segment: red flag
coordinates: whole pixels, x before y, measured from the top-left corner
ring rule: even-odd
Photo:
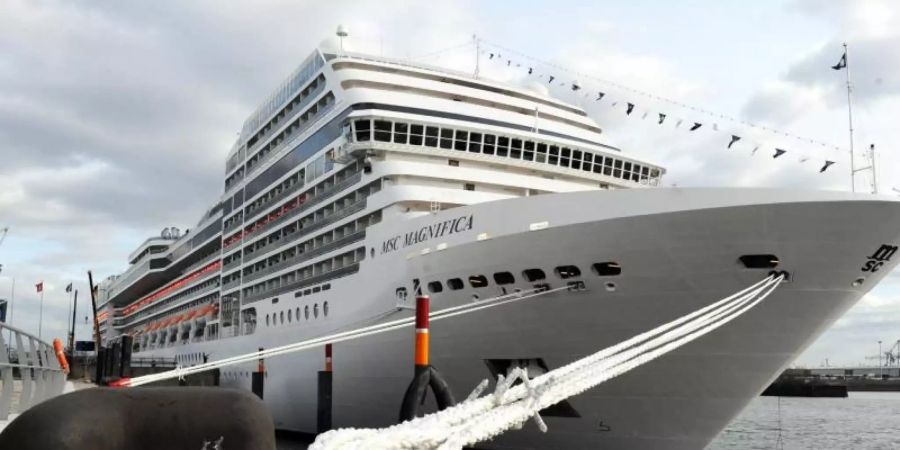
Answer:
[[[35,285],[37,292],[37,293],[41,293],[43,289],[43,282],[41,281]]]

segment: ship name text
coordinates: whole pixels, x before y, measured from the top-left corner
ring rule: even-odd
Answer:
[[[384,254],[413,245],[425,242],[429,240],[473,229],[473,215],[469,215],[446,220],[428,225],[416,230],[411,231],[404,234],[393,237],[382,242],[381,254]]]

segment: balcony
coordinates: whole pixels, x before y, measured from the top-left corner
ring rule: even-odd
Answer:
[[[245,296],[243,303],[244,305],[258,301],[268,296],[279,295],[288,292],[348,275],[355,273],[359,270],[359,263],[352,263],[350,265],[321,274],[310,277],[291,283],[265,291]]]
[[[365,230],[363,229],[328,243],[310,251],[295,256],[289,259],[284,260],[263,269],[244,276],[243,281],[246,284],[270,274],[307,260],[361,240],[365,238]]]

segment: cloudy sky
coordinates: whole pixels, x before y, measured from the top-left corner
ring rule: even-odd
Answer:
[[[666,183],[681,186],[778,186],[814,189],[849,189],[844,73],[829,69],[841,56],[841,42],[849,41],[855,88],[856,147],[878,146],[880,190],[891,193],[900,164],[894,145],[900,139],[895,117],[900,106],[900,31],[895,26],[900,10],[896,2],[875,0],[703,1],[672,2],[526,1],[506,2],[302,1],[270,0],[240,3],[215,1],[94,2],[6,0],[0,4],[0,225],[11,229],[0,249],[0,298],[9,297],[15,280],[14,325],[37,331],[39,302],[33,284],[45,280],[44,336],[63,336],[69,304],[63,287],[71,280],[86,295],[86,270],[92,268],[99,278],[124,270],[126,256],[141,240],[167,226],[190,228],[222,191],[225,156],[246,116],[340,22],[348,26],[358,48],[471,72],[476,54],[467,44],[475,33],[484,40],[581,73],[559,77],[577,79],[586,89],[607,91],[609,101],[599,106],[560,87],[553,94],[582,104],[597,118],[611,142],[669,168]],[[900,340],[900,273],[894,273],[833,327],[797,361],[805,365],[857,363],[877,351],[877,340]],[[524,83],[522,70],[482,60],[482,75],[500,80]],[[654,117],[662,110],[674,119],[707,123],[698,133],[655,125]],[[612,82],[714,112],[717,118],[618,88]],[[637,113],[630,117],[609,106],[614,101],[637,103]],[[79,338],[87,338],[85,296],[80,296]],[[745,139],[727,152],[722,139],[735,132]],[[791,150],[777,161],[769,156],[775,146]],[[817,173],[825,159],[838,162],[827,173]],[[862,176],[858,187],[866,189],[869,181]]]

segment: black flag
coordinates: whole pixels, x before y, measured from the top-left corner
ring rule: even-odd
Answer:
[[[549,78],[548,83],[552,83],[555,78],[554,76],[550,75]]]
[[[533,71],[533,68],[529,67],[528,72],[529,75],[531,75]]]
[[[658,113],[659,117],[658,124],[662,124],[664,121],[666,117],[666,114],[662,113]]]
[[[846,50],[837,64],[830,67],[834,70],[840,70],[846,67],[847,65],[847,57]]]
[[[630,115],[632,112],[635,106],[635,105],[631,103],[627,103],[626,115]]]
[[[582,88],[578,85],[579,84],[573,82],[571,86],[571,88],[573,91],[577,91]]]
[[[489,59],[493,59],[495,55],[493,54],[495,53],[490,53]]]
[[[703,125],[700,123],[696,122],[692,125],[694,126],[691,126],[690,131],[694,131],[700,128]]]
[[[731,140],[728,145],[727,148],[730,149],[734,143],[735,143],[741,139],[741,137],[735,135],[731,135]]]
[[[834,161],[830,161],[826,160],[825,163],[820,170],[820,173],[822,173],[826,171],[830,166],[834,164]]]
[[[777,158],[785,153],[786,153],[786,151],[781,149],[776,148],[775,150],[775,154],[773,155],[773,159],[776,158]]]
[[[72,291],[72,287],[73,287],[72,283],[70,283],[66,286],[65,291],[66,293],[70,293]]]
[[[598,92],[597,99],[596,97],[595,101],[598,101],[602,99],[605,95],[606,94],[602,92]]]

